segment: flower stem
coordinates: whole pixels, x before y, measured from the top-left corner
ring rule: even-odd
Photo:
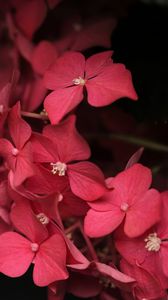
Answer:
[[[44,120],[48,120],[48,116],[45,114],[39,114],[30,112],[22,111],[21,110],[21,115],[25,117],[33,118],[38,119]]]
[[[116,140],[124,141],[128,143],[136,145],[149,149],[160,152],[164,152],[168,153],[168,146],[160,143],[142,138],[137,137],[135,136],[124,134],[110,133],[112,134],[90,134],[86,136],[89,138],[103,138],[113,140],[113,139]]]
[[[83,234],[83,238],[84,238],[86,243],[91,255],[93,260],[96,261],[98,261],[98,258],[95,250],[90,240],[85,233],[83,229],[83,227],[81,223],[80,222],[79,226],[82,236]]]

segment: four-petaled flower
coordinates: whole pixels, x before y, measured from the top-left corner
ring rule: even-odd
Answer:
[[[102,53],[96,54],[85,60],[85,57],[81,53],[70,51],[65,53],[59,58],[56,61],[45,74],[44,79],[45,86],[49,89],[54,91],[47,96],[44,102],[44,106],[52,124],[58,123],[67,113],[71,111],[82,101],[83,97],[84,87],[86,88],[88,96],[87,96],[89,104],[96,107],[105,106],[123,97],[128,97],[133,100],[137,100],[137,96],[132,83],[131,73],[127,70],[123,64],[115,64],[111,59],[112,51],[107,51]]]
[[[108,179],[107,184],[113,189],[105,194],[106,195],[99,200],[89,203],[91,207],[85,218],[85,232],[91,237],[99,237],[108,234],[113,231],[124,221],[124,231],[127,236],[132,237],[136,237],[142,234],[153,225],[159,221],[161,204],[160,195],[158,191],[154,189],[149,189],[152,178],[150,169],[147,168],[139,164],[134,164],[133,166],[120,173],[114,178]]]

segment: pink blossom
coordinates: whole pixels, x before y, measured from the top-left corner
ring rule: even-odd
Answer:
[[[11,232],[7,232],[0,235],[0,271],[6,275],[13,277],[18,277],[24,274],[32,263],[34,264],[33,277],[34,283],[39,286],[45,286],[55,281],[68,278],[68,274],[66,268],[66,248],[64,240],[58,232],[51,236],[48,236],[48,232],[45,226],[31,211],[28,201],[25,200],[19,203],[19,209],[14,207],[12,210],[11,217],[14,227],[21,233]],[[24,235],[23,237],[20,233]]]
[[[133,276],[136,280],[137,282],[133,288],[133,291],[132,291],[134,299],[138,300],[147,299],[165,300],[167,299],[166,295],[166,291],[162,285],[158,277],[155,276],[146,269],[144,268],[140,265],[138,263],[134,265],[131,265],[128,263],[123,259],[121,262],[120,266],[121,270],[129,276]],[[128,299],[130,299],[131,295],[129,293]]]
[[[99,200],[88,204],[92,207],[88,212],[85,218],[85,233],[91,237],[99,237],[108,234],[113,231],[124,221],[124,231],[127,236],[131,237],[135,237],[143,234],[146,230],[159,221],[160,217],[160,210],[161,204],[159,192],[154,189],[149,189],[152,178],[150,169],[147,168],[139,164],[134,164],[133,166],[120,173],[114,178],[109,179],[107,183],[109,188],[111,186],[111,191],[107,192],[106,195]]]
[[[20,106],[18,102],[11,110],[9,114],[8,121],[9,131],[12,139],[12,143],[8,140],[4,138],[0,139],[0,153],[5,160],[7,164],[7,168],[14,174],[14,185],[19,185],[27,178],[34,174],[33,168],[32,157],[31,146],[29,141],[31,134],[31,129],[29,125],[20,117]]]
[[[116,246],[118,250],[121,254],[128,262],[132,264],[136,261],[143,266],[148,264],[148,270],[153,271],[153,263],[157,262],[158,265],[160,265],[162,270],[166,277],[168,277],[168,267],[167,263],[168,247],[168,223],[167,219],[168,207],[168,192],[161,193],[161,198],[163,203],[162,212],[162,217],[161,221],[151,228],[140,237],[134,239],[130,239],[123,234],[122,235],[122,231],[116,232]],[[158,271],[158,266],[157,269]]]
[[[107,105],[123,97],[128,97],[133,100],[137,100],[137,96],[132,84],[131,73],[121,64],[115,64],[111,59],[112,51],[107,51],[92,56],[86,60],[82,54],[78,52],[66,52],[57,60],[45,74],[44,78],[45,86],[49,89],[54,91],[47,96],[44,102],[44,106],[48,114],[52,124],[58,123],[64,116],[66,114],[75,108],[82,100],[84,87],[86,88],[88,95],[88,102],[93,106],[99,107]]]
[[[59,176],[64,178],[68,177],[69,182],[72,192],[77,196],[85,200],[91,201],[96,199],[103,195],[106,190],[104,181],[104,177],[100,169],[94,164],[90,162],[82,160],[87,159],[90,155],[90,150],[85,140],[80,136],[75,127],[75,116],[71,116],[63,122],[56,126],[49,125],[44,128],[44,135],[52,140],[54,147],[55,148],[51,149],[53,155],[53,159],[50,163],[51,167],[51,171],[55,176]]]

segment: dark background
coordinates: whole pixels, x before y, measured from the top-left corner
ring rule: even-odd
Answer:
[[[131,71],[133,75],[133,79],[136,90],[139,96],[139,101],[135,103],[130,101],[127,103],[121,100],[116,106],[123,109],[125,112],[129,111],[140,124],[150,124],[150,129],[147,138],[151,137],[155,140],[167,144],[168,120],[168,31],[168,7],[156,5],[144,4],[137,1],[128,3],[123,1],[116,1],[116,3],[110,2],[112,15],[116,15],[119,21],[117,27],[112,36],[112,48],[115,52],[114,57],[115,61],[124,63]],[[46,300],[46,290],[35,286],[31,278],[31,268],[23,277],[15,279],[8,278],[0,274],[0,300],[6,300],[10,299],[17,300]],[[147,165],[151,165],[154,161],[155,164],[164,163],[163,174],[167,177],[167,168],[165,167],[167,163],[167,154],[160,152],[156,155],[147,151],[143,159]],[[95,147],[95,155],[94,159],[98,161],[100,156],[99,148]],[[165,189],[167,184],[162,182],[161,186]],[[149,156],[155,157],[151,160],[149,158]],[[81,1],[87,5],[87,1]],[[67,12],[68,15],[68,7]]]

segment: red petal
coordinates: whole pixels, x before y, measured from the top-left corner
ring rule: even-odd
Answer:
[[[64,241],[60,234],[55,234],[52,236],[47,240],[43,243],[42,243],[38,252],[35,259],[35,264],[33,274],[33,279],[35,284],[39,286],[46,286],[55,281],[60,280],[64,280],[68,278],[68,274],[66,268],[66,246]]]
[[[44,105],[45,109],[47,112],[50,120],[52,124],[56,124],[60,122],[60,121],[64,116],[75,108],[81,101],[83,97],[83,87],[81,86],[75,86],[66,88],[63,89],[59,89],[51,93],[45,98]]]
[[[122,271],[130,276],[134,277],[136,279],[137,283],[134,289],[134,293],[136,298],[139,299],[162,299],[163,295],[165,294],[162,287],[161,286],[159,280],[149,272],[139,265],[132,265],[128,264],[125,260],[122,260],[121,263],[121,267]]]
[[[152,178],[151,170],[148,168],[140,164],[134,164],[133,166],[126,170],[125,170],[117,175],[113,180],[113,186],[119,193],[124,202],[128,202],[130,205],[133,204],[135,195],[137,197],[144,194],[147,191],[151,184]]]
[[[48,237],[48,232],[45,226],[41,224],[39,220],[36,217],[31,208],[29,201],[23,198],[23,200],[17,200],[15,205],[13,207],[11,213],[11,218],[12,222],[17,230],[24,234],[27,237],[33,242],[40,243]]]
[[[120,286],[124,284],[124,285],[128,290],[128,287],[133,286],[135,284],[135,280],[131,275],[131,277],[110,266],[102,263],[96,262],[95,264],[97,268],[98,271],[102,274],[109,277],[114,280],[115,284],[118,286]]]
[[[6,275],[12,277],[18,277],[22,275],[26,272],[30,265],[32,261],[34,256],[34,252],[31,249],[31,245],[30,241],[29,241],[20,235],[16,233],[12,232],[8,232],[1,235],[0,236],[0,272],[1,272]]]
[[[86,86],[88,93],[88,101],[91,105],[96,107],[108,105],[117,100],[121,98],[126,97],[130,98],[133,100],[137,100],[137,95],[135,91],[132,83],[132,79],[130,71],[127,70],[124,65],[120,64],[113,64],[111,63],[108,67],[104,67],[104,70],[97,76],[91,79],[90,79],[86,82]]]
[[[13,183],[15,187],[16,187],[20,185],[28,178],[34,175],[33,164],[32,164],[24,158],[22,157],[18,157],[16,161],[15,171],[14,169],[13,174],[14,172]]]
[[[116,211],[116,209],[120,211],[121,211],[120,206],[121,208],[122,200],[119,193],[114,189],[111,190],[109,190],[99,199],[88,203],[90,207],[97,211],[103,211],[101,212],[112,211]],[[106,179],[106,183],[107,185],[107,181]]]
[[[31,57],[33,49],[33,43],[26,37],[20,32],[18,31],[16,31],[15,38],[15,42],[18,49],[21,55],[29,62],[30,62]]]
[[[47,11],[47,7],[46,6],[45,1],[37,0],[36,1],[32,0],[24,0],[26,1],[21,1],[23,2],[18,8],[16,12],[15,18],[18,25],[25,35],[31,39],[34,33],[41,25],[46,16]]]
[[[32,111],[36,110],[43,101],[46,94],[46,89],[44,86],[43,81],[41,77],[34,77],[27,79],[21,101],[22,107],[23,110],[28,111]]]
[[[49,139],[45,136],[41,134],[37,133],[33,133],[30,140],[32,145],[33,151],[33,157],[34,162],[52,162],[54,158],[55,154],[56,156],[54,149],[55,151],[53,144],[50,139]]]
[[[104,68],[104,67],[112,63],[111,57],[113,53],[113,51],[107,51],[93,55],[87,59],[85,69],[86,74],[86,78],[88,79],[99,74]]]
[[[68,252],[67,253],[67,266],[73,269],[84,270],[88,268],[90,264],[90,263],[87,259],[81,252],[81,251],[77,249],[73,242],[71,242],[65,235],[64,237],[67,247]]]
[[[155,224],[160,220],[161,201],[159,192],[153,189],[150,189],[150,190],[146,192],[144,196],[143,196],[132,205],[128,210],[126,214],[125,224],[124,227],[124,231],[128,236],[133,238],[134,237],[140,236],[142,234],[148,229]]]
[[[55,61],[58,56],[56,49],[52,43],[44,40],[45,41],[41,41],[34,49],[31,60],[33,68],[34,68],[35,72],[36,72],[41,75],[43,75],[54,61]]]
[[[68,165],[68,170],[67,170],[69,178],[71,189],[74,194],[79,197],[83,199],[83,200],[92,201],[102,196],[106,191],[104,176],[100,169],[95,165],[93,163],[87,162],[79,162],[79,163]]]
[[[157,231],[159,236],[163,239],[167,239],[168,235],[168,217],[167,219],[168,213],[168,191],[164,191],[166,192],[162,192],[161,195],[162,206],[161,213],[162,218],[161,219],[157,226]]]
[[[87,203],[78,197],[74,195],[71,191],[66,191],[68,192],[62,193],[63,197],[63,199],[60,203],[59,201],[59,211],[61,215],[61,218],[64,219],[69,217],[78,216],[82,216],[86,215],[87,210],[88,212],[89,207]]]
[[[167,278],[168,276],[168,259],[167,261],[168,253],[168,242],[162,242],[160,251],[162,252],[160,252],[161,262],[162,268],[164,273]]]
[[[153,232],[152,228],[150,233],[150,231],[146,233],[142,236],[138,238],[131,238],[131,239],[124,234],[123,230],[123,226],[121,225],[119,229],[116,231],[115,236],[115,244],[117,249],[123,258],[127,260],[127,262],[132,263],[130,264],[135,264],[136,260],[139,264],[142,264],[147,256],[151,256],[152,254],[152,252],[147,251],[147,249],[145,247],[146,244],[144,240],[146,239],[149,234]]]
[[[14,141],[16,148],[21,149],[31,136],[31,129],[27,122],[24,121],[20,116],[20,105],[18,101],[15,106],[14,105],[9,114],[8,122],[9,120],[9,130],[13,141]]]
[[[68,87],[74,85],[73,80],[80,77],[84,78],[84,74],[85,60],[84,56],[80,53],[76,52],[69,52],[71,51],[64,53],[60,58],[56,60],[56,63],[52,65],[50,69],[46,72],[44,78],[45,86],[49,89],[54,90],[60,88]]]
[[[108,234],[112,232],[120,225],[124,218],[125,214],[117,207],[115,209],[115,206],[113,211],[101,212],[95,211],[91,209],[88,212],[85,218],[84,223],[84,227],[86,234],[90,237],[101,237]]]
[[[56,149],[55,150],[56,156],[58,155],[60,161],[66,163],[72,161],[88,159],[90,155],[90,150],[89,146],[82,136],[79,134],[75,127],[76,119],[75,115],[70,115],[66,120],[59,124],[55,126],[51,126],[51,125],[45,127],[44,130],[44,134],[53,141],[54,144]]]
[[[12,155],[12,149],[14,148],[12,144],[6,139],[0,139],[0,154],[6,161],[8,165],[9,169],[15,170],[16,159],[17,158]]]

